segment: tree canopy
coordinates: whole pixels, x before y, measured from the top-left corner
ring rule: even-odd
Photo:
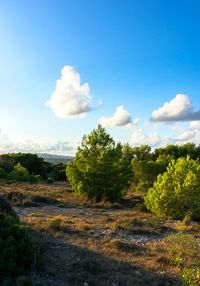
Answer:
[[[68,179],[71,184],[73,189],[77,194],[86,196],[87,198],[96,200],[97,201],[104,200],[115,201],[120,199],[127,190],[130,183],[131,171],[130,164],[130,160],[127,159],[127,149],[123,151],[123,147],[120,143],[116,143],[110,135],[105,130],[100,124],[99,126],[88,135],[83,137],[81,147],[79,147],[73,162],[68,164],[67,169],[67,175]]]
[[[154,184],[153,188],[150,188],[145,199],[145,203],[147,208],[157,215],[175,219],[182,219],[187,213],[191,214],[193,218],[200,218],[200,166],[199,161],[195,161],[191,159],[188,155],[186,158],[183,157],[176,160],[178,161],[173,160],[170,162],[166,172],[158,176],[157,180]]]

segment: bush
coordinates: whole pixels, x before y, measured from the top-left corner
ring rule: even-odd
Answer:
[[[109,134],[107,134],[104,128],[99,125],[97,129],[92,131],[88,136],[84,136],[81,144],[72,163],[67,164],[67,177],[72,187],[76,194],[85,196],[89,199],[97,201],[105,200],[113,202],[119,200],[127,190],[130,184],[131,170],[129,161],[123,152],[123,148],[121,144],[116,144]]]
[[[4,168],[0,167],[0,179],[6,179],[7,175],[8,175]]]
[[[26,168],[24,168],[19,162],[15,167],[14,165],[14,170],[8,174],[8,175],[7,179],[10,180],[14,180],[18,182],[25,182],[29,181],[29,174]]]
[[[180,158],[176,161],[172,160],[166,170],[168,171],[157,177],[157,181],[154,183],[153,188],[150,188],[145,198],[145,204],[147,208],[155,214],[163,217],[177,219],[183,219],[187,213],[191,213],[192,219],[200,219],[200,166],[199,162],[192,160],[189,156],[186,158]]]
[[[185,286],[199,286],[200,284],[200,267],[193,267],[195,268],[186,269],[183,271],[181,277],[183,282]]]
[[[29,182],[33,184],[37,184],[39,180],[38,181],[38,177],[32,174],[29,176]]]
[[[0,215],[1,213],[13,215],[15,214],[11,205],[8,200],[0,196]]]
[[[54,182],[54,179],[52,177],[48,177],[46,181],[46,183],[51,184],[55,183]]]
[[[30,268],[32,257],[33,250],[31,242],[26,230],[24,226],[20,224],[18,220],[12,216],[4,213],[0,213],[0,277],[13,276],[23,274],[26,270]]]

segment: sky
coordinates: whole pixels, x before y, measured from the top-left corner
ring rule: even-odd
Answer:
[[[0,0],[0,153],[15,152],[43,152],[68,155],[74,154],[84,134],[87,134],[99,124],[106,128],[116,141],[127,142],[134,146],[147,144],[154,148],[169,144],[183,144],[189,142],[199,144],[200,140],[200,12],[200,1],[196,0],[82,0],[17,0]]]

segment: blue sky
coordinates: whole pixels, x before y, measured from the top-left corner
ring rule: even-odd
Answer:
[[[147,143],[154,147],[169,143],[181,144],[190,141],[198,143],[200,136],[200,76],[200,2],[196,0],[176,0],[172,1],[154,0],[117,0],[67,0],[63,1],[43,0],[22,1],[0,0],[0,130],[0,152],[19,151],[45,151],[57,153],[71,153],[84,134],[90,132],[100,121],[117,140],[135,145]],[[81,87],[87,82],[90,90],[85,92],[82,99],[82,108],[78,109]],[[71,91],[68,76],[73,80],[80,75],[80,81],[74,85],[75,94]],[[62,89],[66,89],[61,96],[56,85],[58,78],[62,83]],[[65,76],[61,80],[61,72],[65,66]],[[66,106],[65,114],[61,116],[60,110]],[[152,121],[152,111],[157,111]],[[162,107],[166,101],[168,106]],[[47,106],[46,101],[52,102]],[[85,100],[90,102],[85,105]]]

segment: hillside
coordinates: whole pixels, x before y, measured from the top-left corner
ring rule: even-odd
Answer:
[[[71,161],[73,158],[73,156],[56,155],[55,155],[46,153],[38,153],[37,155],[41,158],[45,159],[43,160],[52,164],[57,164],[61,163],[66,164],[67,161]]]

